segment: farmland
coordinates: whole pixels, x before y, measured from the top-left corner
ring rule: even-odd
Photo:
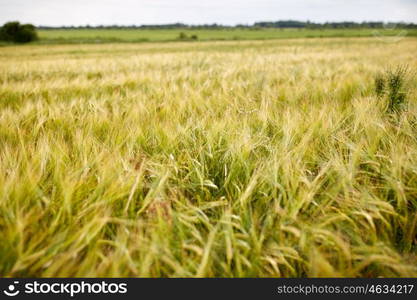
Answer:
[[[126,43],[6,46],[0,48],[0,276],[5,277],[113,277],[117,276],[164,277],[394,277],[417,276],[417,93],[415,71],[417,67],[417,38],[410,36],[395,42],[375,37],[347,38],[312,38],[236,41],[203,41],[221,37],[223,33],[197,32],[200,41],[161,43],[176,38],[177,33],[165,34],[159,36],[107,34],[104,39],[150,39],[155,43]],[[402,88],[407,106],[398,112],[387,111],[390,99],[375,92],[375,76],[405,65],[409,68]],[[42,30],[41,37],[58,40],[66,38],[62,32]],[[69,32],[68,40],[95,38],[95,33]]]
[[[40,39],[39,43],[44,44],[52,44],[93,43],[130,42],[162,42],[177,41],[182,33],[189,38],[195,35],[199,41],[240,40],[263,40],[278,39],[301,38],[346,37],[372,37],[376,35],[387,36],[397,36],[405,33],[408,36],[417,36],[417,29],[386,29],[382,28],[376,29],[304,29],[289,28],[281,29],[255,29],[257,28],[247,29],[234,28],[226,29],[97,29],[92,28],[88,29],[51,29],[39,31]]]

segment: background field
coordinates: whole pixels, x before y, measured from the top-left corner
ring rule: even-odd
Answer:
[[[392,116],[386,112],[386,99],[377,98],[374,89],[374,75],[394,66],[408,64],[412,74],[417,67],[417,38],[406,38],[393,44],[375,37],[257,41],[83,45],[50,45],[10,46],[0,48],[0,274],[4,276],[123,276],[180,277],[281,276],[417,276],[417,127],[416,78],[410,75],[407,82],[408,109]],[[42,33],[56,39],[60,34],[52,31]]]
[[[41,39],[38,43],[97,43],[120,42],[168,41],[176,41],[182,31],[189,37],[196,35],[199,40],[254,40],[277,39],[299,38],[340,37],[371,37],[376,35],[393,36],[405,33],[409,36],[417,36],[417,30],[413,30],[409,29],[405,31],[400,29],[290,29],[220,29],[211,30],[183,29],[82,29],[60,30],[58,29],[40,30],[39,35]]]

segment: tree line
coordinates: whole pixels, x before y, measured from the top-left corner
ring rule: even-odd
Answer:
[[[318,23],[307,21],[284,20],[282,21],[257,22],[250,25],[246,24],[228,25],[224,25],[215,23],[211,24],[192,25],[181,23],[146,25],[104,25],[92,26],[88,25],[82,26],[62,26],[58,27],[44,26],[39,26],[38,29],[225,29],[244,28],[251,29],[274,28],[295,28],[318,29],[345,29],[388,28],[411,29],[417,29],[417,24],[401,22],[391,22],[387,23],[381,22],[334,22]]]

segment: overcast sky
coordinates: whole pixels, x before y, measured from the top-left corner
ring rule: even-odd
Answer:
[[[285,20],[292,19],[304,21],[308,20],[317,22],[334,21],[396,21],[417,22],[417,0],[258,0],[199,0],[195,1],[187,0],[0,0],[0,23],[12,20],[32,23],[36,25],[97,25],[102,24],[106,25],[117,24],[127,25],[134,24],[158,24],[180,22],[192,24],[215,23],[228,24],[232,25],[237,23],[248,24],[258,21]]]

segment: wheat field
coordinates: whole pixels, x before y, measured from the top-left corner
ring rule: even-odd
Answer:
[[[11,46],[0,48],[0,277],[392,277],[417,276],[417,98],[416,77],[412,74],[417,68],[417,38],[405,38],[393,44],[377,38],[316,39],[87,45]],[[407,109],[395,114],[387,112],[387,99],[376,96],[374,85],[375,75],[397,65],[407,65],[410,74],[404,87],[407,91]]]

